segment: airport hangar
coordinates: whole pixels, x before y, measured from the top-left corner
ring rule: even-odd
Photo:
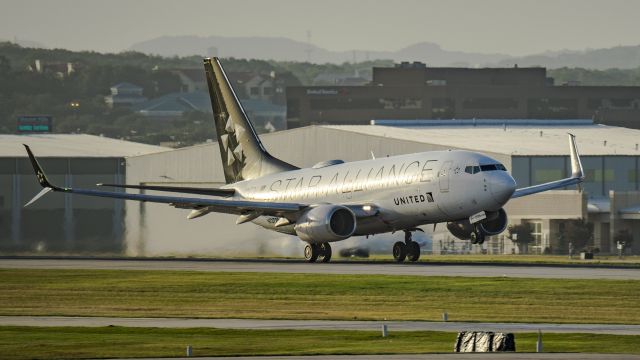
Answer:
[[[318,162],[330,159],[352,161],[370,158],[372,153],[377,157],[435,150],[466,149],[484,153],[502,162],[513,175],[520,188],[566,177],[570,174],[568,132],[575,133],[587,178],[580,193],[576,188],[548,192],[511,200],[506,207],[510,223],[531,222],[534,226],[535,245],[529,246],[529,253],[541,253],[547,248],[555,253],[568,253],[568,246],[558,237],[567,219],[584,219],[594,223],[593,246],[605,253],[615,253],[614,234],[621,229],[630,229],[635,237],[633,253],[640,249],[640,152],[638,148],[640,130],[593,124],[590,120],[483,120],[396,121],[377,121],[377,125],[317,125],[260,135],[270,154],[300,167],[309,167]],[[302,250],[302,242],[291,237],[264,230],[254,225],[235,225],[235,217],[230,215],[208,215],[197,219],[185,220],[189,210],[178,210],[162,204],[126,202],[127,252],[131,255],[217,255],[265,255],[276,253],[298,257]],[[220,186],[224,181],[217,142],[127,158],[127,184],[183,184],[191,186]],[[467,241],[458,241],[446,231],[445,226],[439,225],[433,235],[433,253],[439,253],[445,249],[471,247]],[[519,250],[506,236],[506,232],[489,240],[483,245],[489,253],[511,253]],[[390,249],[393,239],[403,236],[400,232],[393,235],[377,235],[367,240],[358,238],[336,243],[336,247],[373,244],[378,237]],[[472,251],[479,251],[480,247],[474,246]]]
[[[50,193],[27,208],[22,207],[41,190],[22,144],[30,145],[53,183],[61,186],[93,188],[99,182],[124,182],[126,174],[124,157],[170,150],[166,148],[90,135],[74,134],[32,134],[28,135],[0,135],[0,253],[54,252],[81,253],[121,253],[124,245],[124,205],[121,200],[81,197],[68,194]]]

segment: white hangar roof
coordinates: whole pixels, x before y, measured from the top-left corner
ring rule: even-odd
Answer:
[[[0,134],[0,157],[27,157],[26,152],[22,144],[29,145],[37,157],[125,157],[141,155],[171,150],[172,149],[163,147],[91,135],[81,134],[44,134],[14,135]]]
[[[403,127],[372,125],[352,125],[322,126],[332,129],[385,138],[396,139],[427,144],[437,145],[454,149],[465,149],[482,152],[498,153],[507,155],[538,156],[568,155],[568,132],[576,135],[577,144],[581,155],[621,155],[640,156],[640,130],[592,124],[573,126],[519,126],[515,125],[503,126],[431,126]]]

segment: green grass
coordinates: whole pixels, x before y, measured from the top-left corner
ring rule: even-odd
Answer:
[[[593,260],[580,260],[579,255],[575,256],[571,259],[565,255],[482,255],[470,254],[468,255],[425,255],[420,259],[429,262],[461,262],[484,263],[515,264],[521,264],[525,263],[532,264],[569,265],[598,266],[602,266],[611,265],[623,267],[632,267],[630,268],[640,267],[640,256],[626,256],[621,259],[613,255],[600,255],[596,254]]]
[[[193,356],[217,356],[355,354],[426,353],[452,353],[457,333],[437,332],[390,332],[390,337],[382,338],[380,332],[366,331],[292,330],[236,330],[201,328],[175,329],[107,327],[99,328],[67,327],[0,327],[0,352],[5,358],[18,359],[64,359],[131,357],[173,357],[186,355],[186,345],[193,346]],[[573,334],[550,334],[543,334],[544,352],[640,353],[640,336]],[[532,333],[515,334],[517,352],[534,352],[537,335]]]
[[[437,255],[423,254],[419,261],[427,263],[458,263],[507,264],[521,265],[525,264],[544,265],[574,265],[600,267],[612,266],[628,268],[640,268],[640,256],[626,256],[621,259],[614,255],[600,255],[596,254],[594,260],[579,260],[579,254],[570,258],[566,255],[504,255],[460,254]],[[342,258],[336,257],[336,261],[392,261],[391,254],[373,254],[368,259],[356,258]]]
[[[640,324],[640,281],[622,280],[585,280],[396,276],[372,275],[339,275],[162,271],[17,269],[1,269],[0,274],[0,315],[120,316],[125,317],[192,317],[215,318],[304,319],[417,320],[439,321],[444,310],[448,311],[450,321],[586,323]]]

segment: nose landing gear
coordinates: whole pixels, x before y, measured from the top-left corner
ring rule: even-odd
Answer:
[[[420,247],[418,243],[412,240],[412,231],[418,230],[420,229],[413,229],[409,230],[404,230],[405,234],[405,242],[396,242],[393,247],[393,256],[395,261],[399,263],[404,261],[406,259],[412,262],[416,262],[420,257]]]
[[[319,258],[321,262],[327,263],[331,260],[332,252],[330,244],[325,242],[326,243],[312,244],[306,244],[304,251],[304,256],[306,261],[311,263],[316,262]]]

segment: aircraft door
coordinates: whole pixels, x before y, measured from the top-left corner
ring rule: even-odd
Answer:
[[[438,177],[440,192],[443,193],[449,192],[450,179],[450,175],[451,171],[452,161],[445,161],[442,166],[439,172],[438,173]]]

